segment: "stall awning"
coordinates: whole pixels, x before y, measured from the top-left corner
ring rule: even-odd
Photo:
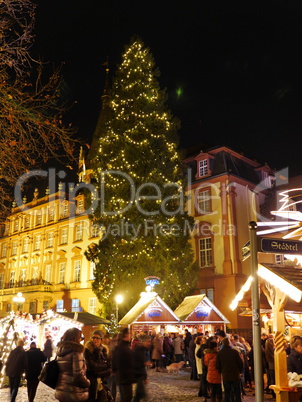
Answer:
[[[124,317],[120,320],[119,325],[146,324],[155,324],[153,325],[162,324],[178,324],[180,320],[170,308],[156,293],[152,292],[147,292],[142,295],[140,299]]]
[[[293,302],[300,303],[302,296],[302,269],[297,267],[277,264],[272,264],[262,263],[258,264],[258,268],[257,273],[259,277],[268,282],[272,285],[277,287],[290,297],[286,305],[286,311],[296,311],[297,305]],[[245,284],[235,297],[232,302],[230,307],[233,311],[236,308],[245,295],[245,293],[249,292],[252,282],[252,277],[249,277]]]
[[[205,294],[198,294],[200,295],[187,296],[177,308],[174,312],[184,323],[189,324],[229,324],[229,321],[217,308],[208,298]]]
[[[78,321],[85,325],[97,325],[110,324],[110,321],[104,318],[91,314],[87,312],[75,312],[77,313],[71,312],[60,312],[59,314],[65,317],[77,320]]]

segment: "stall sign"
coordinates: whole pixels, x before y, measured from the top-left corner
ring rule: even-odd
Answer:
[[[205,305],[201,305],[197,307],[196,312],[196,317],[208,317],[209,315],[209,307]]]

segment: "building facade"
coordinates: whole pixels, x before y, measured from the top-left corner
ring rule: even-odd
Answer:
[[[59,186],[59,190],[54,194],[40,197],[36,188],[32,201],[28,202],[24,199],[22,205],[13,207],[12,212],[2,227],[0,242],[0,307],[3,313],[18,309],[31,314],[40,313],[44,310],[51,309],[57,312],[88,312],[97,315],[100,305],[91,287],[94,278],[93,273],[94,264],[86,260],[84,253],[90,243],[99,240],[98,228],[93,226],[85,210],[85,201],[83,195],[79,195],[72,200],[68,199],[66,195]],[[21,292],[24,299],[22,303],[15,297]]]
[[[250,318],[240,316],[238,310],[232,311],[229,307],[234,296],[239,290],[251,272],[250,259],[245,254],[246,246],[249,240],[249,222],[258,221],[261,210],[274,184],[274,176],[270,168],[266,165],[262,165],[226,147],[218,147],[204,151],[198,149],[188,154],[184,161],[189,170],[187,192],[188,198],[187,207],[190,215],[195,217],[195,227],[192,237],[192,244],[199,267],[199,275],[196,293],[204,293],[231,322],[231,328],[247,328],[252,326]],[[274,259],[273,255],[265,257],[269,260]]]

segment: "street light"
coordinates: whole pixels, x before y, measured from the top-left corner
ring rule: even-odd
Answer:
[[[116,303],[116,320],[118,324],[118,312],[119,308],[118,306],[121,302],[122,304],[123,298],[123,296],[121,295],[116,295],[115,299]]]
[[[17,296],[14,297],[13,300],[17,305],[18,311],[21,311],[22,309],[21,307],[25,300],[25,298],[23,297],[21,292],[17,293]]]

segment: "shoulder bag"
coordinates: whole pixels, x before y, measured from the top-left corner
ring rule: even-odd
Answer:
[[[57,356],[55,359],[48,362],[44,365],[38,378],[42,382],[48,386],[54,389],[55,389],[58,381],[59,375],[59,365],[57,361]]]

